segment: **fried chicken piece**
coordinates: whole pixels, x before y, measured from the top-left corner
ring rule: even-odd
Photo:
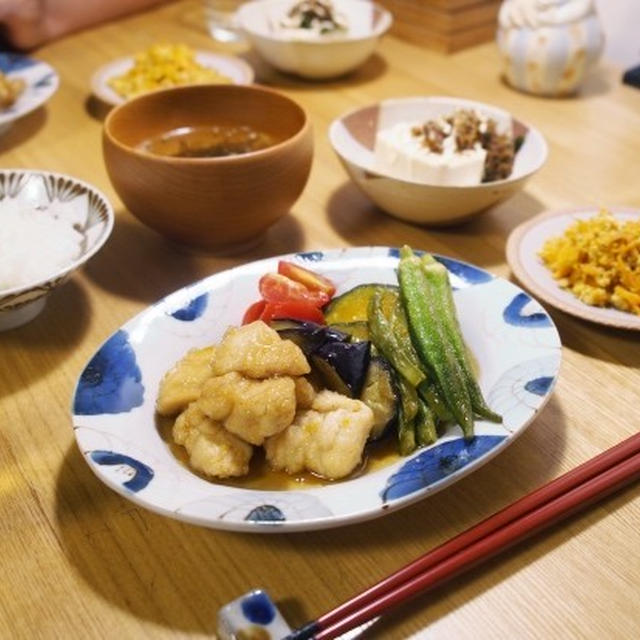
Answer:
[[[189,403],[197,399],[205,381],[212,376],[212,364],[216,349],[213,345],[200,349],[192,349],[165,374],[160,384],[156,407],[157,412],[162,415],[174,415],[185,409]]]
[[[221,422],[226,429],[249,443],[261,445],[266,437],[271,436],[281,431],[291,424],[295,416],[296,408],[296,386],[293,378],[287,376],[256,380],[244,377],[237,372],[231,372],[224,375],[211,378],[204,384],[200,397],[197,402],[198,407],[211,419]]]
[[[280,375],[299,376],[309,373],[310,367],[301,349],[291,341],[282,339],[277,332],[262,321],[257,321],[240,327],[231,327],[225,333],[222,340],[217,349],[213,370],[214,375],[222,375],[232,371],[236,371],[248,377],[259,379]]]
[[[308,409],[311,408],[313,401],[316,396],[316,392],[313,386],[306,377],[302,377],[294,378],[296,401],[296,410]]]
[[[328,390],[324,390],[316,395],[311,409],[298,412],[293,423],[284,431],[265,440],[264,445],[267,459],[273,469],[282,470],[292,474],[307,470],[330,479],[342,478],[350,474],[361,461],[364,447],[373,425],[374,418],[371,409],[362,402]]]
[[[195,403],[191,403],[177,418],[173,428],[173,436],[175,442],[184,446],[189,454],[190,465],[195,469],[209,475],[222,478],[247,475],[249,468],[249,464],[253,451],[253,447],[239,438],[230,433],[220,424],[207,417]]]

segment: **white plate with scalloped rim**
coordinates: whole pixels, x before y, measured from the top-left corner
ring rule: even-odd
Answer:
[[[12,78],[19,78],[24,81],[25,87],[11,106],[0,110],[0,134],[9,128],[15,121],[33,111],[45,103],[56,91],[59,85],[59,77],[57,73],[49,64],[21,54],[2,52],[0,56],[0,72]]]
[[[73,423],[78,446],[93,472],[112,489],[141,506],[164,515],[208,527],[249,532],[284,532],[327,528],[372,519],[415,502],[454,483],[490,460],[522,433],[551,396],[561,361],[561,345],[555,326],[542,307],[519,287],[472,265],[448,258],[437,257],[449,270],[464,337],[479,365],[479,381],[489,404],[505,418],[502,425],[477,420],[474,439],[465,442],[458,426],[451,426],[435,444],[377,470],[332,484],[293,490],[251,490],[219,484],[196,475],[176,459],[156,428],[154,409],[161,375],[189,349],[218,342],[227,326],[239,324],[246,307],[258,298],[258,280],[264,273],[276,270],[280,256],[243,265],[211,276],[171,294],[126,323],[99,348],[80,376],[73,399]],[[385,247],[364,247],[293,254],[285,257],[332,278],[340,294],[362,283],[395,283],[399,250]]]
[[[571,315],[600,324],[623,329],[640,330],[640,316],[611,307],[598,307],[584,303],[569,291],[561,288],[539,256],[539,252],[548,239],[561,236],[567,228],[579,219],[588,219],[598,214],[599,207],[585,207],[546,212],[539,214],[515,228],[510,234],[506,249],[507,260],[516,278],[536,296],[551,305]],[[607,207],[619,221],[632,220],[640,220],[640,211],[622,207]]]
[[[196,62],[215,71],[229,78],[232,84],[251,84],[254,79],[254,72],[252,67],[240,57],[218,54],[202,50],[195,50],[195,57]],[[134,66],[134,56],[127,56],[112,61],[102,66],[93,73],[91,80],[91,87],[93,94],[107,104],[113,106],[124,103],[125,99],[109,86],[109,80],[124,74]]]

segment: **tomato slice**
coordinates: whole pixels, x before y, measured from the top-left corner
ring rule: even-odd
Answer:
[[[282,302],[267,302],[260,316],[261,321],[268,323],[272,320],[279,319],[307,320],[319,324],[325,324],[325,320],[322,311],[315,306],[307,302],[299,300],[290,300]]]
[[[331,298],[335,293],[335,287],[331,280],[323,276],[305,268],[287,261],[279,261],[278,266],[278,273],[306,286],[309,290],[316,291],[321,291],[327,294]]]
[[[259,300],[248,307],[243,317],[242,322],[243,325],[248,324],[255,321],[259,319],[265,308],[266,304],[267,304],[265,300]]]
[[[326,292],[319,290],[311,290],[301,283],[297,282],[286,276],[275,273],[267,273],[259,280],[259,290],[263,298],[268,302],[280,303],[290,301],[301,301],[312,305],[318,308],[323,306],[329,301],[330,297]]]

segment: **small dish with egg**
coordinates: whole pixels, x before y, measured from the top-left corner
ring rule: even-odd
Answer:
[[[108,105],[115,106],[137,95],[159,89],[190,84],[218,83],[223,84],[249,84],[253,82],[254,72],[250,65],[240,58],[202,50],[195,50],[185,44],[156,44],[134,55],[117,59],[100,67],[92,76],[91,85],[93,94]]]
[[[521,224],[512,231],[507,241],[506,256],[512,272],[521,283],[543,301],[564,312],[588,321],[621,329],[640,331],[640,253],[638,238],[640,231],[640,210],[619,206],[603,208],[591,205],[576,208],[544,212]]]
[[[80,267],[102,247],[111,233],[114,219],[113,209],[104,195],[92,186],[78,179],[56,173],[15,169],[0,170],[0,275],[0,331],[10,329],[29,322],[44,308],[47,294],[66,281],[74,270]]]
[[[354,183],[376,204],[387,213],[411,222],[428,225],[445,225],[458,223],[506,199],[522,188],[528,179],[541,168],[547,158],[547,145],[541,134],[534,128],[521,122],[502,109],[479,102],[449,97],[411,97],[385,100],[353,111],[333,121],[328,132],[331,144]]]

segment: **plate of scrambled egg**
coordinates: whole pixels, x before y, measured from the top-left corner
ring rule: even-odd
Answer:
[[[195,50],[184,44],[155,44],[145,50],[130,56],[117,59],[99,68],[92,76],[91,85],[93,94],[109,105],[114,106],[140,94],[158,89],[189,84],[250,84],[254,78],[254,72],[250,65],[240,58],[201,50]]]
[[[617,207],[609,208],[585,207],[543,213],[517,227],[511,234],[507,243],[507,259],[514,274],[522,284],[539,298],[567,313],[589,321],[619,328],[640,330],[640,211]]]
[[[338,296],[366,284],[395,285],[400,250],[390,247],[359,247],[297,253],[248,263],[207,277],[167,296],[121,326],[95,351],[78,378],[72,405],[72,421],[79,450],[96,476],[114,491],[137,504],[162,515],[211,528],[262,533],[323,529],[377,518],[422,499],[450,485],[482,466],[512,443],[537,416],[551,396],[560,367],[561,345],[554,323],[538,302],[513,283],[475,266],[450,258],[435,256],[448,271],[462,334],[477,364],[479,385],[489,406],[503,418],[500,423],[478,418],[470,438],[453,421],[443,426],[436,441],[400,456],[397,434],[370,442],[357,452],[356,468],[345,477],[335,464],[348,464],[363,425],[370,411],[359,402],[321,388],[308,397],[309,385],[298,379],[308,369],[295,344],[258,321],[243,324],[243,315],[259,294],[259,281],[285,260],[331,280]],[[321,459],[333,481],[311,473],[289,475],[270,466],[270,454]],[[274,435],[272,425],[285,412],[286,394],[296,400],[295,422]],[[262,371],[283,366],[291,380]],[[254,345],[269,353],[266,360],[247,350]],[[305,435],[288,450],[288,433]],[[248,461],[248,475],[229,478]],[[193,383],[201,378],[203,365],[210,368],[194,393]],[[355,427],[351,439],[343,430]]]

